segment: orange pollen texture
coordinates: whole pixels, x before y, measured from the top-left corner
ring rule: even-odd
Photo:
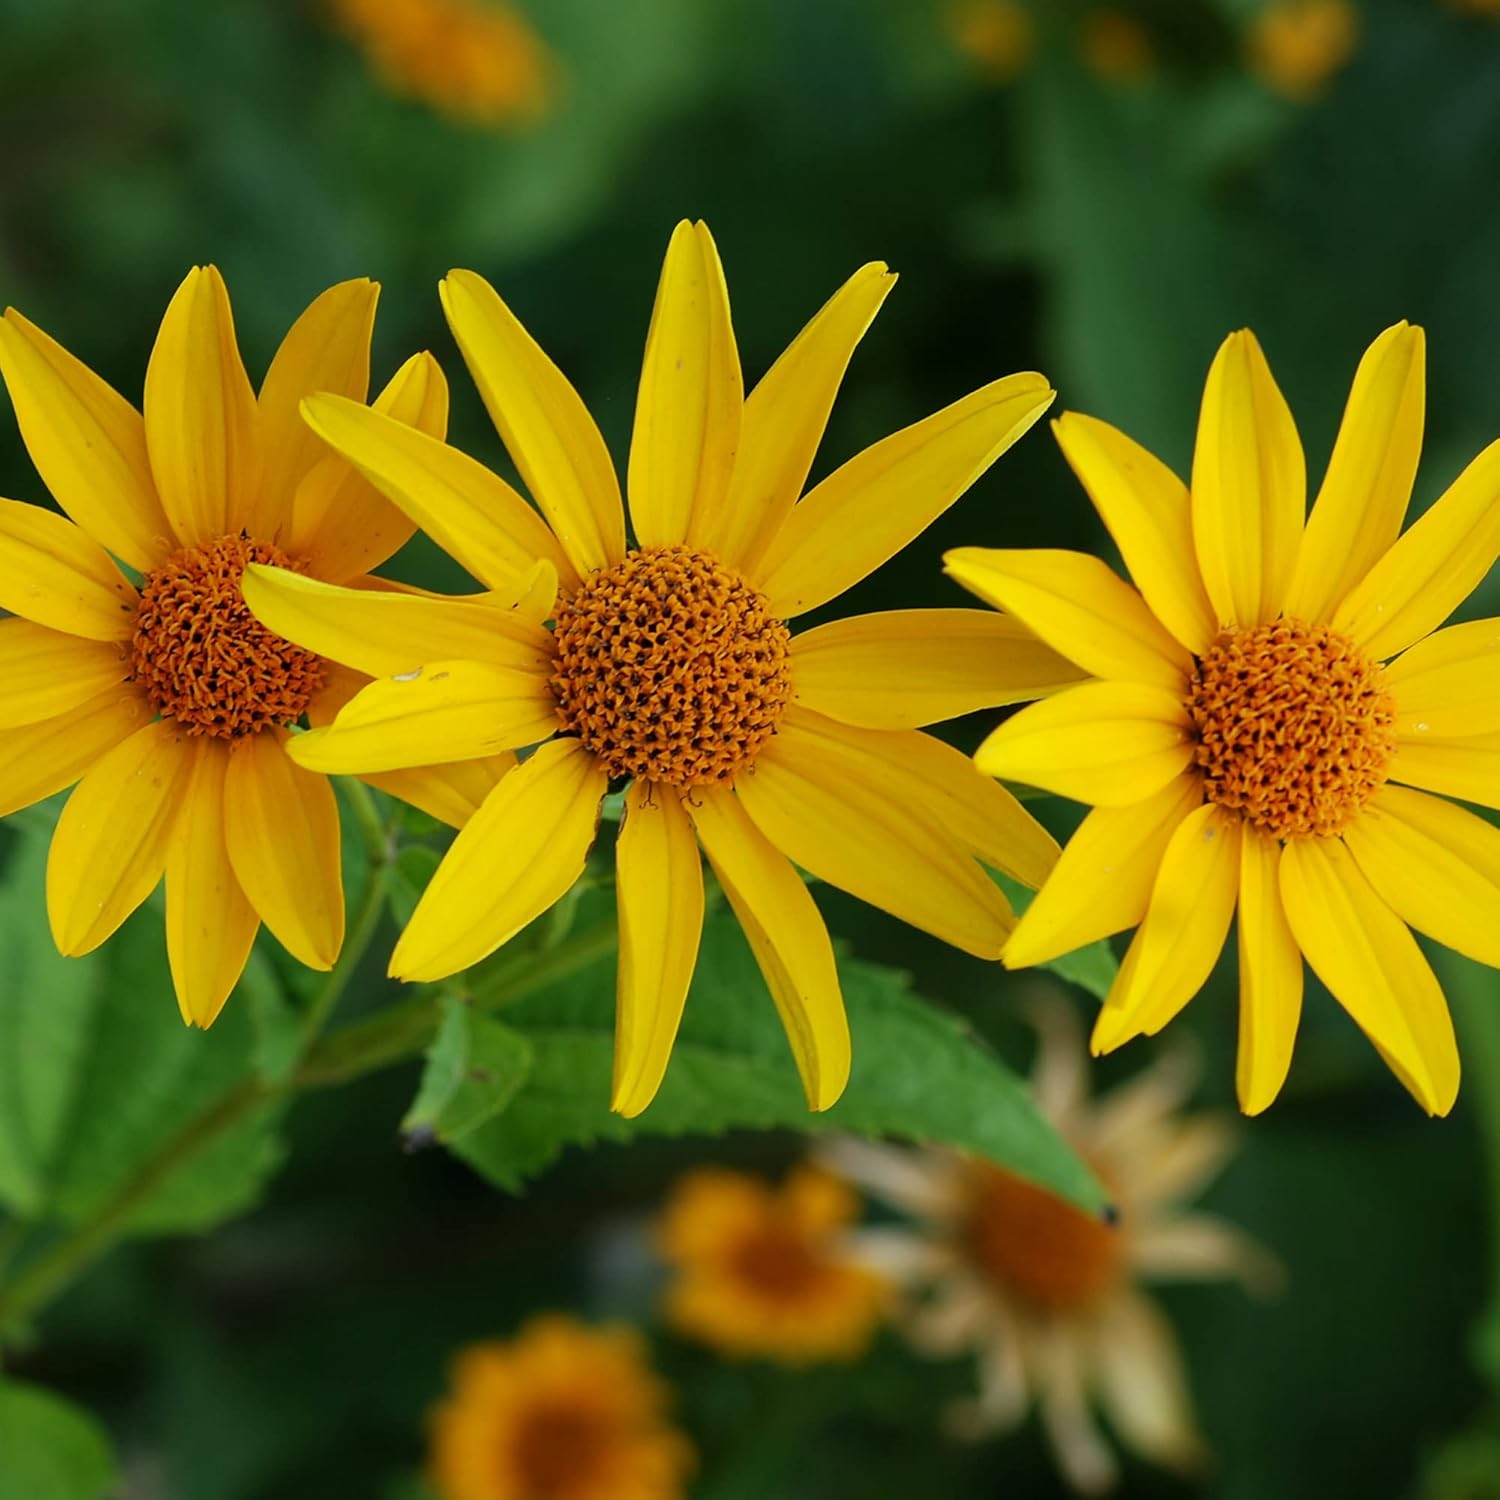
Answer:
[[[1124,1271],[1123,1238],[1118,1226],[1087,1214],[1057,1196],[1001,1169],[977,1161],[970,1168],[967,1212],[963,1220],[962,1244],[973,1266],[991,1283],[1032,1309],[1051,1314],[1084,1308],[1116,1285]]]
[[[615,566],[594,572],[558,607],[552,687],[564,729],[574,732],[613,777],[637,776],[682,787],[730,781],[736,771],[754,758],[775,731],[791,694],[788,629],[759,594],[710,554],[682,545],[639,548]]]
[[[601,1413],[556,1401],[540,1403],[522,1416],[510,1441],[509,1465],[526,1500],[564,1500],[594,1479],[609,1451],[612,1436]]]
[[[1208,800],[1241,813],[1252,825],[1280,838],[1335,836],[1347,827],[1384,783],[1395,744],[1396,705],[1380,666],[1346,637],[1327,628],[1284,618],[1268,625],[1226,630],[1198,661],[1187,706],[1197,733],[1196,757]]]
[[[150,572],[144,581],[132,644],[133,674],[161,715],[182,725],[189,734],[234,739],[297,720],[324,683],[323,662],[317,655],[272,633],[253,616],[241,596],[241,579],[250,561],[301,570],[277,546],[239,534],[179,550]]]

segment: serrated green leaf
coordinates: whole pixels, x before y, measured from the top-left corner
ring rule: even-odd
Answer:
[[[0,1013],[0,1201],[23,1219],[79,1222],[105,1203],[175,1136],[254,1070],[256,1037],[244,997],[236,994],[211,1032],[189,1029],[181,1021],[167,968],[161,909],[152,901],[99,950],[80,959],[62,959],[53,948],[44,908],[45,833],[18,832],[0,878],[0,971],[10,981]],[[250,1113],[168,1174],[136,1210],[129,1227],[138,1232],[172,1232],[202,1229],[251,1205],[279,1158],[276,1105]]]
[[[1038,1114],[1022,1082],[958,1019],[918,999],[904,974],[848,958],[839,964],[854,1042],[854,1071],[840,1103],[818,1115],[808,1110],[775,1009],[737,925],[727,912],[710,916],[684,1020],[660,1094],[642,1116],[630,1121],[608,1111],[613,1045],[614,957],[508,1010],[507,1019],[532,1045],[536,1056],[528,1078],[507,1109],[458,1143],[456,1152],[492,1181],[512,1191],[551,1163],[565,1146],[654,1135],[713,1134],[736,1128],[842,1131],[953,1145],[985,1156],[1092,1209],[1103,1205],[1103,1194],[1087,1169]]]
[[[50,1392],[36,1386],[0,1379],[0,1500],[100,1500],[115,1483],[115,1466],[109,1442],[101,1427],[86,1413]]]
[[[1109,942],[1102,939],[1038,965],[1079,986],[1102,1001],[1106,998],[1118,973],[1119,963]],[[1026,910],[1036,893],[998,872],[991,872],[1018,914]]]
[[[419,1091],[401,1126],[402,1140],[413,1147],[436,1141],[452,1145],[506,1108],[525,1082],[533,1062],[532,1043],[508,1025],[472,1010],[470,1006],[451,996],[442,1001],[442,1017],[437,1034],[428,1049]]]

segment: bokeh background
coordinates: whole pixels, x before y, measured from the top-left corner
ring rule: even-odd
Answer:
[[[305,0],[0,0],[0,301],[15,304],[134,398],[164,304],[188,265],[212,259],[225,272],[253,379],[293,316],[323,287],[353,274],[380,280],[376,383],[415,347],[433,348],[454,380],[454,441],[505,469],[441,319],[434,283],[452,265],[488,275],[581,390],[623,463],[646,324],[667,234],[680,216],[708,219],[726,265],[748,384],[854,267],[880,257],[902,280],[855,360],[816,471],[1001,373],[1040,368],[1070,406],[1113,421],[1186,473],[1202,377],[1224,333],[1253,326],[1298,417],[1313,477],[1322,470],[1358,355],[1379,330],[1404,317],[1429,330],[1429,435],[1416,492],[1420,509],[1500,430],[1500,15],[1480,1],[1359,0],[1292,30],[1271,28],[1260,0],[940,5],[906,0],[527,0],[516,71],[475,69],[463,49],[381,58],[331,6]],[[396,1132],[414,1077],[402,1070],[298,1103],[287,1162],[256,1209],[210,1236],[128,1247],[83,1278],[12,1367],[100,1412],[122,1450],[129,1500],[339,1500],[414,1494],[427,1414],[457,1345],[510,1332],[537,1308],[649,1320],[654,1292],[641,1224],[685,1165],[717,1159],[776,1174],[799,1146],[770,1137],[572,1153],[522,1199],[506,1199],[440,1151],[402,1152]],[[1290,1083],[1207,1198],[1276,1253],[1288,1273],[1283,1296],[1257,1304],[1230,1286],[1166,1290],[1216,1464],[1196,1482],[1128,1463],[1122,1494],[1261,1497],[1500,1496],[1500,1329],[1484,1319],[1497,1258],[1489,1223],[1500,1180],[1500,981],[1445,959],[1469,1073],[1452,1119],[1428,1122],[1329,998],[1313,985]],[[694,1494],[708,1499],[1061,1494],[1038,1434],[964,1447],[939,1430],[935,1395],[965,1387],[966,1367],[921,1364],[888,1337],[858,1366],[785,1373],[657,1338],[657,1357],[703,1456]],[[938,562],[954,544],[1109,546],[1044,427],[848,602],[852,609],[965,602]],[[1020,1067],[1031,1046],[1015,1004],[1031,981],[970,961],[831,892],[818,892],[836,932],[860,954],[913,971],[923,994],[964,1013]],[[1232,1108],[1234,975],[1224,967],[1182,1023],[1203,1053],[1202,1103]],[[0,416],[0,494],[43,499],[7,408]],[[431,587],[458,583],[453,566],[418,539],[392,570]],[[1153,1046],[1143,1042],[1097,1068],[1102,1081],[1133,1073]],[[1493,582],[1469,611],[1498,612]],[[1077,814],[1042,805],[1059,832]],[[952,727],[967,749],[985,726]]]

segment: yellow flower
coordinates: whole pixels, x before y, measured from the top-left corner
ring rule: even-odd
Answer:
[[[1100,78],[1110,81],[1128,82],[1144,78],[1153,70],[1155,53],[1150,35],[1141,21],[1127,12],[1109,6],[1099,6],[1088,11],[1079,24],[1077,42],[1080,57],[1085,66]]]
[[[908,1292],[900,1320],[917,1348],[940,1358],[972,1351],[978,1359],[978,1396],[953,1408],[952,1425],[961,1436],[978,1438],[1012,1427],[1035,1401],[1046,1433],[1068,1482],[1087,1492],[1109,1487],[1117,1468],[1090,1411],[1099,1402],[1122,1441],[1145,1457],[1170,1467],[1191,1468],[1203,1454],[1172,1329],[1140,1283],[1155,1279],[1244,1279],[1256,1286],[1275,1282],[1276,1265],[1224,1221],[1180,1207],[1220,1170],[1234,1144],[1225,1121],[1214,1116],[1177,1117],[1191,1078],[1180,1056],[1165,1059],[1104,1099],[1088,1100],[1083,1043],[1071,1016],[1061,1005],[1037,1009],[1042,1042],[1032,1085],[1040,1110],[1092,1166],[1115,1197],[1115,1215],[1097,1219],[1006,1170],[950,1152],[905,1150],[850,1140],[831,1143],[824,1153],[829,1164],[917,1222],[913,1227],[858,1230],[854,1243],[865,1262],[898,1279]]]
[[[960,550],[948,556],[949,571],[1100,678],[1015,715],[980,748],[981,768],[1095,805],[1006,948],[1007,964],[1033,964],[1141,922],[1093,1034],[1096,1052],[1165,1026],[1208,979],[1237,909],[1240,987],[1239,1099],[1247,1113],[1264,1109],[1278,1093],[1289,1064],[1301,1007],[1303,956],[1429,1113],[1446,1113],[1458,1091],[1459,1059],[1444,996],[1406,924],[1481,961],[1500,965],[1500,830],[1429,792],[1500,807],[1500,699],[1494,667],[1500,620],[1437,628],[1483,578],[1500,550],[1500,442],[1488,447],[1404,536],[1400,534],[1422,443],[1426,354],[1422,331],[1401,323],[1381,334],[1361,361],[1320,495],[1304,526],[1305,462],[1296,427],[1255,338],[1245,330],[1226,339],[1207,378],[1189,490],[1158,460],[1107,424],[1068,412],[1054,430],[1137,582],[1139,593],[1096,559],[1069,552]]]
[[[520,13],[497,0],[330,0],[336,21],[362,49],[391,91],[420,100],[460,120],[482,125],[532,121],[546,114],[554,95],[554,66],[546,45]]]
[[[621,493],[603,440],[578,395],[483,279],[453,271],[441,289],[449,321],[499,431],[542,514],[494,474],[456,450],[337,396],[309,400],[308,420],[477,578],[524,598],[509,625],[463,601],[376,599],[262,567],[246,574],[246,601],[274,631],[372,673],[403,652],[406,671],[364,690],[328,728],[299,737],[290,753],[308,769],[370,771],[545,742],[487,801],[447,853],[393,955],[390,972],[405,980],[436,980],[483,959],[561,897],[582,873],[609,781],[631,778],[616,856],[621,937],[614,1108],[632,1116],[650,1104],[667,1064],[697,953],[703,908],[700,842],[752,945],[785,1023],[812,1107],[831,1105],[846,1084],[850,1044],[832,950],[816,906],[792,863],[970,952],[996,958],[1015,920],[979,859],[1035,886],[1053,865],[1056,845],[1016,801],[918,726],[1046,691],[1081,675],[1013,622],[966,610],[894,611],[827,624],[793,638],[783,622],[829,602],[878,567],[953,503],[1044,411],[1053,394],[1039,374],[1009,375],[862,452],[798,500],[846,362],[894,280],[879,263],[855,273],[744,401],[723,273],[707,228],[683,222],[672,235],[647,343],[627,478],[636,545],[627,544]]]
[[[1254,18],[1246,41],[1251,68],[1273,89],[1297,100],[1313,97],[1346,64],[1358,40],[1359,18],[1352,0],[1272,0]]]
[[[944,10],[944,22],[955,44],[990,78],[1003,82],[1017,78],[1031,60],[1035,49],[1035,26],[1029,10],[1017,0],[954,0]]]
[[[590,1329],[570,1318],[556,1315],[534,1319],[511,1341],[475,1345],[461,1352],[453,1365],[451,1396],[432,1414],[429,1471],[440,1500],[681,1500],[694,1461],[690,1444],[666,1419],[669,1390],[648,1368],[641,1340],[631,1329]]]
[[[842,1242],[859,1209],[856,1198],[843,1183],[816,1169],[801,1165],[792,1171],[779,1191],[754,1177],[718,1167],[688,1173],[677,1186],[656,1230],[661,1253],[676,1269],[666,1295],[666,1318],[676,1330],[733,1357],[763,1357],[794,1366],[858,1358],[871,1342],[888,1298],[885,1280],[853,1261]]]
[[[365,574],[404,543],[414,528],[341,460],[326,454],[297,414],[307,392],[332,388],[364,400],[377,287],[366,280],[340,284],[317,298],[287,334],[256,399],[239,358],[226,287],[213,267],[191,271],[167,308],[146,374],[144,415],[12,308],[0,322],[0,363],[32,461],[66,515],[12,500],[0,500],[0,606],[19,618],[0,620],[0,653],[8,683],[0,709],[0,814],[8,814],[80,781],[59,819],[48,863],[47,906],[58,949],[73,956],[95,949],[166,878],[166,944],[183,1019],[209,1026],[241,973],[261,920],[302,963],[327,970],[338,956],[344,925],[337,808],[331,786],[284,756],[285,726],[302,715],[329,718],[360,681],[263,628],[245,609],[238,586],[247,561],[277,562],[314,577],[378,588]],[[514,759],[500,756],[479,765],[420,771],[388,783],[403,796],[458,824]],[[432,357],[419,354],[405,364],[376,402],[387,418],[439,436],[446,428],[447,387]],[[110,555],[140,576],[137,588]]]

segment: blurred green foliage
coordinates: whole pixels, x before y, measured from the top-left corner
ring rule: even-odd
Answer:
[[[385,92],[312,2],[266,0],[0,0],[0,293],[134,397],[162,308],[189,263],[213,259],[226,272],[251,373],[258,375],[291,317],[332,280],[367,273],[384,283],[376,372],[431,346],[454,378],[456,442],[504,466],[440,319],[433,282],[453,264],[489,275],[579,387],[622,460],[660,251],[679,216],[707,217],[725,257],[745,371],[753,379],[848,271],[878,256],[903,280],[856,360],[819,467],[1009,369],[1042,368],[1071,406],[1113,421],[1186,471],[1203,372],[1228,329],[1256,327],[1320,472],[1358,355],[1378,330],[1404,316],[1430,332],[1429,436],[1416,505],[1426,505],[1500,426],[1500,24],[1425,0],[1364,0],[1356,56],[1314,102],[1277,99],[1243,70],[1238,31],[1254,3],[1138,0],[1157,58],[1147,77],[1109,83],[1082,67],[1073,42],[1083,3],[1038,0],[1036,56],[1009,87],[990,86],[922,0],[531,0],[530,14],[561,60],[565,88],[550,120],[518,134],[467,129]],[[572,1151],[520,1201],[501,1195],[443,1152],[410,1148],[472,1103],[448,1092],[398,1135],[419,1076],[416,1063],[298,1100],[277,1147],[265,1112],[135,1211],[136,1226],[185,1231],[247,1205],[282,1160],[260,1207],[208,1237],[130,1244],[57,1303],[13,1370],[103,1415],[135,1500],[289,1500],[396,1495],[420,1463],[423,1419],[454,1346],[507,1331],[539,1306],[649,1319],[656,1291],[635,1227],[677,1169],[708,1154],[774,1170],[799,1148],[770,1135]],[[1169,1292],[1218,1468],[1197,1489],[1132,1465],[1128,1495],[1480,1497],[1500,1493],[1488,1234],[1500,1180],[1479,1128],[1499,1147],[1500,989],[1491,973],[1449,962],[1470,1073],[1452,1119],[1425,1121],[1334,1004],[1313,985],[1289,1087],[1210,1198],[1285,1261],[1290,1290],[1268,1308],[1217,1287]],[[153,1100],[247,1047],[271,1080],[295,1058],[297,1017],[261,964],[207,1039],[180,1030],[167,990],[131,982],[136,964],[159,967],[157,923],[142,921],[88,962],[57,960],[44,936],[35,851],[11,849],[0,916],[6,950],[0,1052],[36,1062],[0,1078],[0,1178],[7,1200],[76,1216],[111,1190],[111,1154],[163,1130]],[[935,1397],[964,1387],[962,1367],[928,1369],[887,1344],[859,1368],[788,1375],[664,1343],[659,1356],[703,1451],[705,1498],[1053,1494],[1058,1486],[1036,1434],[965,1449],[937,1433]],[[853,608],[962,603],[937,561],[952,544],[1108,546],[1045,431],[1036,432],[933,529],[846,601]],[[970,961],[836,894],[818,892],[834,930],[861,959],[909,972],[1019,1064],[1026,1052],[1013,1001],[1037,980]],[[0,1498],[47,1500],[48,1425],[82,1423],[22,1383],[0,1384]],[[1182,1023],[1202,1044],[1208,1103],[1232,1101],[1233,959]],[[1,417],[0,491],[43,499],[11,421]],[[458,583],[455,567],[419,540],[390,571],[430,587]],[[58,1438],[85,1475],[65,1496],[105,1482],[91,1427]],[[355,1010],[390,1000],[371,964],[352,988]],[[443,1038],[494,1058],[500,1034]],[[74,1131],[76,1101],[88,1097],[94,1137]],[[1111,1077],[1137,1065],[1130,1049],[1097,1068]],[[1468,609],[1496,612],[1493,578]],[[1077,813],[1041,804],[1059,830]]]

